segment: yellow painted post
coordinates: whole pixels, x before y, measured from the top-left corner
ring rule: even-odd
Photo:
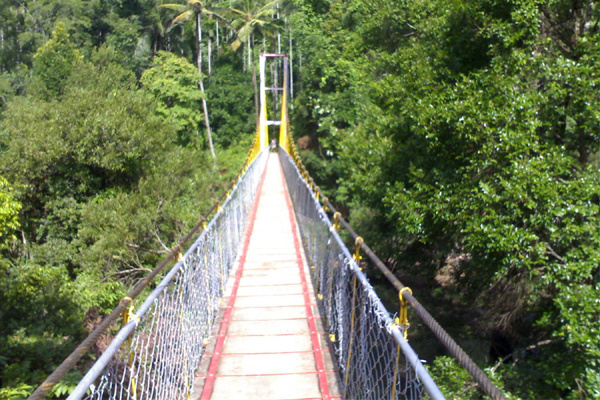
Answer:
[[[333,227],[337,230],[335,231],[339,230],[340,226],[339,219],[341,217],[341,213],[339,212],[335,212],[333,216]]]
[[[401,305],[399,317],[395,319],[396,325],[403,327],[403,331],[404,339],[407,340],[407,330],[410,325],[408,322],[407,313],[408,303],[403,296],[403,292],[407,291],[412,294],[412,290],[408,287],[403,287],[399,292],[399,297]],[[393,384],[391,400],[396,399],[396,389],[399,370],[400,346],[397,344],[396,353],[397,351],[394,370]]]
[[[336,265],[336,263],[335,262],[332,266],[331,271],[329,285],[329,300],[331,303],[333,297],[332,293],[333,287],[333,283]],[[330,340],[335,343],[335,336],[333,333],[333,337],[331,334],[330,336]],[[327,318],[327,325],[329,326],[331,325],[331,321]]]
[[[355,324],[355,319],[356,305],[355,303],[356,299],[356,295],[357,279],[355,274],[353,281],[353,288],[352,299],[351,308],[352,306],[351,315],[350,337],[348,355],[346,363],[346,367],[344,385],[344,398],[347,398],[346,393],[350,372],[350,364],[351,362],[354,338]]]
[[[398,320],[398,324],[405,330],[403,332],[405,340],[408,340],[407,335],[407,330],[410,325],[408,321],[407,315],[408,303],[403,296],[403,292],[408,291],[412,296],[412,290],[408,287],[403,287],[399,292],[399,297],[401,304],[400,312]]]
[[[396,355],[394,371],[394,375],[392,383],[393,384],[392,389],[392,394],[390,398],[390,400],[396,400],[396,391],[397,383],[399,368],[400,347],[398,344],[396,347]]]
[[[130,389],[132,396],[134,400],[137,398],[137,380],[135,376],[134,363],[134,355],[131,349],[131,339],[132,341],[131,334],[124,345],[125,351],[129,352],[128,362],[128,366],[130,370]],[[123,312],[122,320],[121,329],[126,325],[133,319],[138,319],[134,312],[133,300],[128,297],[123,298],[130,300],[130,307]]]
[[[359,236],[359,237],[356,238],[355,243],[356,246],[355,253],[353,256],[355,263],[356,261],[358,265],[359,263],[359,269],[360,267],[360,261],[362,260],[362,256],[360,254],[360,245],[365,242],[364,241],[363,238]]]
[[[288,79],[287,56],[284,56],[283,65],[284,66],[283,83],[282,107],[281,112],[281,120],[279,140],[279,144],[289,155],[289,149],[290,133],[288,130],[288,114],[287,103],[288,83]]]
[[[317,296],[318,300],[323,300],[322,289],[321,284],[322,284],[321,280],[321,276],[322,268],[318,268],[315,272],[315,279],[316,283],[315,287],[317,292]]]

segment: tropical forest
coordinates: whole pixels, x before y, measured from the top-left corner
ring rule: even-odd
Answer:
[[[115,307],[131,288],[144,279],[225,192],[244,163],[255,136],[259,117],[259,53],[286,53],[289,60],[289,113],[292,140],[314,183],[399,280],[404,283],[508,399],[600,399],[600,2],[589,0],[0,0],[0,400],[26,399]],[[489,398],[409,308],[409,342],[447,399],[482,399]],[[48,398],[65,399],[108,345],[104,336],[52,390]],[[361,267],[391,314],[399,309],[398,293],[375,266],[364,258]]]

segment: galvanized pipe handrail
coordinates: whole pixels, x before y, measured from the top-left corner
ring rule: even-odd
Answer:
[[[485,394],[489,396],[492,400],[507,400],[504,395],[481,369],[475,363],[418,301],[410,292],[404,291],[403,296],[413,308],[417,314],[446,348],[450,353],[469,373]],[[315,193],[317,193],[331,213],[337,214],[337,219],[340,223],[349,233],[355,241],[359,236],[331,203],[318,186],[315,185],[306,168],[303,164],[296,149],[295,144],[291,143],[292,154],[290,155],[295,162],[300,173],[305,176],[312,187]],[[399,291],[405,287],[370,248],[362,239],[358,244],[364,252],[392,285]]]
[[[77,400],[82,398],[88,389],[102,373],[109,363],[114,355],[133,332],[137,325],[140,318],[144,317],[147,312],[155,301],[173,280],[190,254],[194,251],[198,244],[202,239],[213,227],[221,214],[231,200],[231,196],[228,196],[195,242],[186,252],[182,259],[178,261],[161,281],[159,285],[151,292],[136,312],[136,318],[130,321],[122,327],[98,360],[94,364],[70,395],[67,400]],[[237,189],[237,184],[243,177],[243,172],[236,181],[231,190],[232,193]],[[220,201],[216,206],[220,205]]]
[[[405,339],[401,331],[387,312],[383,312],[381,315],[385,320],[396,343],[401,347],[409,362],[415,370],[416,375],[421,381],[425,390],[430,397],[435,400],[446,399],[438,387],[422,364],[419,358],[415,352]],[[332,229],[333,225],[322,208],[320,211],[332,234],[347,258],[352,260],[350,264],[354,273],[362,284],[369,288],[368,293],[380,309],[385,310],[385,307],[376,293],[369,283],[365,275],[355,261],[336,230]],[[313,195],[313,200],[318,203],[317,197]]]
[[[45,380],[28,398],[28,400],[40,400],[45,398],[56,384],[62,380],[66,375],[102,336],[107,333],[110,328],[120,316],[126,310],[130,307],[133,301],[164,268],[171,261],[181,252],[183,246],[200,230],[226,197],[229,191],[233,189],[248,166],[253,161],[252,156],[255,150],[256,138],[249,151],[242,167],[237,174],[236,178],[228,188],[223,192],[219,198],[204,215],[200,218],[198,222],[173,248],[153,270],[150,274],[140,281],[128,295],[120,300],[119,304],[84,340]]]

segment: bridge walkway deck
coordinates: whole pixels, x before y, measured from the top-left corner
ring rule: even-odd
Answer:
[[[242,250],[235,271],[230,277],[212,337],[201,362],[195,382],[195,398],[201,400],[255,399],[268,400],[315,399],[332,399],[339,398],[334,367],[323,326],[315,301],[308,268],[304,259],[300,239],[278,156],[272,153],[267,163],[267,168],[251,213]]]

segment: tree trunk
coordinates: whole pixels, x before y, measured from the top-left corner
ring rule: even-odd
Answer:
[[[202,32],[201,17],[201,13],[196,13],[197,31],[197,65],[199,73],[202,74]]]
[[[208,75],[210,76],[212,73],[212,42],[209,36],[208,41],[208,54],[207,58],[208,64]]]
[[[278,29],[277,34],[278,49],[277,53],[280,54],[281,54],[281,36],[279,31]],[[276,17],[278,21],[280,19],[279,4],[277,4],[277,12]]]
[[[197,30],[197,43],[198,51],[197,62],[197,66],[200,77],[200,87],[203,97],[202,102],[206,129],[210,152],[214,160],[216,160],[216,156],[213,145],[212,136],[209,119],[206,97],[203,83],[202,74],[202,48],[201,41],[202,37],[201,18],[201,13],[196,14]]]
[[[216,23],[216,27],[215,31],[216,35],[216,41],[217,51],[218,53],[220,48],[219,33],[219,21],[217,18]]]
[[[302,68],[302,55],[301,50],[302,49],[298,50],[298,56],[299,72],[298,79],[297,79],[299,82],[299,90],[302,91],[302,78],[301,74]]]
[[[253,55],[252,53],[251,38],[250,40],[251,35],[248,35],[247,41],[248,55],[248,67],[249,69],[252,68],[252,59]]]
[[[207,105],[204,88],[202,80],[201,79],[200,84],[201,91],[203,95],[203,99],[202,99],[204,115],[208,141],[209,143],[209,148],[212,156],[216,164],[216,156],[213,144],[211,130],[209,120]]]

